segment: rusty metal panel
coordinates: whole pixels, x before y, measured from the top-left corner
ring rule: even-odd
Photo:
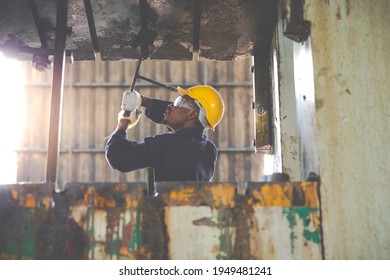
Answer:
[[[164,212],[164,218],[169,238],[168,249],[168,255],[169,259],[232,259],[234,254],[233,246],[236,229],[234,225],[234,207],[236,203],[236,184],[228,183],[210,183],[206,184],[174,183],[164,183],[158,185],[161,187],[160,194],[165,207]]]
[[[253,226],[250,230],[249,248],[251,257],[255,259],[322,259],[322,253],[320,209],[318,191],[318,187],[316,182],[287,182],[278,184],[248,183],[248,194],[247,205],[253,212],[247,214],[246,218]]]
[[[0,185],[0,259],[34,259],[39,255],[37,250],[40,246],[43,237],[40,230],[42,225],[47,223],[47,218],[49,211],[52,206],[53,201],[51,193],[53,189],[53,184],[43,183]]]
[[[66,190],[69,201],[69,219],[73,221],[74,226],[73,233],[80,233],[78,238],[83,240],[83,250],[82,255],[78,258],[87,259],[136,259],[142,244],[141,219],[139,208],[145,187],[142,183],[134,183],[130,184],[122,183],[67,183]],[[69,243],[69,246],[80,246],[79,240],[74,240],[77,242]]]
[[[321,242],[318,192],[316,182],[272,184],[260,183],[248,183],[247,195],[237,195],[237,183],[165,183],[157,183],[158,196],[148,196],[144,194],[146,187],[144,183],[67,183],[65,192],[57,194],[52,192],[53,185],[4,186],[0,189],[1,209],[0,250],[1,258],[6,259],[320,259],[322,251]]]

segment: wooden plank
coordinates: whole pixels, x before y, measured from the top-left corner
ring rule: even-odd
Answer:
[[[106,88],[101,88],[97,87],[99,88],[95,88],[93,94],[95,98],[95,106],[93,119],[94,121],[93,125],[94,127],[94,149],[104,149],[106,141],[106,137],[112,132],[108,132],[108,117],[107,113],[108,109],[108,102],[109,96]],[[94,173],[93,180],[97,182],[107,181],[109,167],[106,161],[104,153],[95,153],[94,158]],[[95,83],[104,83],[106,80],[106,74],[105,70],[107,62],[97,61],[95,63]]]
[[[31,147],[34,149],[47,149],[48,135],[48,125],[50,101],[50,88],[40,89],[38,88],[25,91],[25,104],[26,104],[24,116],[26,126],[23,133],[24,135],[23,147]],[[46,153],[30,153],[22,155],[25,160],[18,161],[24,166],[17,176],[19,181],[45,181]],[[42,72],[35,71],[31,66],[26,69],[31,72],[30,73],[29,77],[25,77],[33,81],[42,82],[46,80],[51,80],[52,71]]]
[[[78,118],[74,121],[79,123],[78,128],[75,132],[74,138],[78,139],[78,148],[88,148],[93,147],[94,135],[94,108],[95,104],[94,100],[93,89],[89,88],[77,91],[76,105],[75,103],[78,113]],[[78,163],[78,167],[76,171],[77,177],[77,181],[82,182],[88,182],[93,181],[94,163],[92,154],[86,153],[79,153],[76,157]],[[79,79],[85,82],[94,82],[94,63],[83,63],[80,68],[80,74]],[[75,81],[79,81],[76,78]]]

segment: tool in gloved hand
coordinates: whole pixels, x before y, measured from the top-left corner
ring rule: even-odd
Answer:
[[[125,91],[123,94],[122,98],[121,109],[125,111],[128,111],[130,116],[130,113],[140,107],[142,102],[142,98],[141,94],[134,90],[132,91]]]
[[[142,61],[141,57],[138,61],[136,69],[131,86],[130,91],[125,91],[123,95],[122,101],[122,105],[121,109],[124,110],[123,115],[125,117],[129,117],[131,113],[131,111],[135,110],[136,107],[133,108],[133,104],[134,102],[139,103],[138,106],[140,106],[142,101],[142,99],[139,93],[135,91],[134,91],[136,80],[137,80],[140,67]],[[125,101],[125,108],[123,108],[123,105]],[[133,93],[137,93],[135,95],[131,94]],[[128,108],[126,108],[126,107],[128,103]],[[126,101],[125,99],[126,96]]]
[[[127,127],[127,130],[132,128],[137,125],[142,114],[143,114],[143,109],[142,111],[141,107],[139,107],[130,112],[130,115],[127,117],[124,116],[124,110],[121,110],[118,115],[118,121],[125,119],[129,121],[129,123]]]
[[[161,83],[151,79],[143,76],[139,74],[140,67],[142,60],[142,58],[140,58],[137,64],[136,70],[133,79],[131,87],[129,91],[125,91],[123,95],[122,104],[123,105],[125,105],[120,109],[124,110],[124,117],[128,117],[132,111],[136,108],[134,104],[137,104],[137,106],[140,106],[142,102],[142,97],[138,92],[134,90],[136,81],[138,78],[162,87],[174,92],[177,92],[178,88],[173,86],[167,85]]]
[[[142,97],[141,94],[136,91],[132,90],[134,91],[124,91],[122,99],[121,110],[118,116],[118,120],[122,119],[126,119],[130,121],[128,128],[126,129],[129,129],[133,127],[138,123],[139,119],[143,112],[141,108]]]

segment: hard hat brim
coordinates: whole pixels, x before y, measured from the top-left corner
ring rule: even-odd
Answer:
[[[180,95],[181,96],[182,96],[187,94],[186,90],[182,89],[184,88],[178,87],[177,88],[178,92]]]

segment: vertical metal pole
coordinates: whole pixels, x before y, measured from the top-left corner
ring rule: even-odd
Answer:
[[[50,117],[48,149],[46,180],[48,182],[52,182],[56,183],[57,179],[57,160],[59,156],[59,146],[60,132],[62,108],[63,85],[66,51],[65,53],[67,26],[67,0],[57,0],[57,10],[55,44],[55,49],[53,67],[52,92],[51,98]],[[61,191],[56,188],[56,191]]]
[[[260,153],[273,154],[274,144],[273,115],[272,99],[273,95],[272,78],[272,59],[273,55],[272,51],[273,35],[277,20],[277,1],[256,1],[259,13],[259,17],[263,20],[256,25],[256,33],[258,37],[255,44],[252,70],[254,82],[253,84],[254,88],[254,104],[253,109],[255,109],[255,141],[256,153]]]
[[[156,191],[155,173],[154,168],[146,168],[146,177],[147,193],[149,196],[153,196],[155,195],[157,190]]]
[[[253,84],[254,92],[254,99],[255,119],[255,140],[256,152],[260,153],[273,154],[274,150],[273,120],[272,99],[272,89],[270,59],[269,51],[263,55],[254,55],[254,64],[252,69],[254,82]]]

